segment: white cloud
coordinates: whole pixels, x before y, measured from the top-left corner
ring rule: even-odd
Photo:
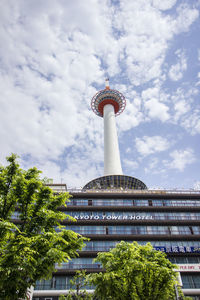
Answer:
[[[153,119],[158,119],[163,122],[167,121],[170,117],[170,116],[168,112],[169,109],[167,105],[158,101],[156,98],[153,98],[149,100],[145,102],[144,101],[144,106],[146,109],[148,113],[148,116]]]
[[[146,111],[145,111],[148,117],[148,118],[161,120],[163,122],[169,120],[170,116],[168,112],[169,108],[166,103],[167,103],[168,99],[168,95],[161,91],[161,88],[158,83],[157,85],[151,88],[145,89],[147,90],[142,91],[142,94],[143,104]]]
[[[163,1],[157,0],[153,0],[153,5],[154,7],[159,9],[162,10],[166,10],[170,9],[175,5],[177,0],[161,0]]]
[[[138,168],[139,166],[138,162],[136,161],[134,161],[130,159],[124,159],[123,161],[123,165],[127,166],[126,167],[126,168],[134,170]]]
[[[174,31],[175,33],[186,32],[190,29],[189,28],[193,22],[197,19],[199,15],[199,11],[195,8],[191,8],[189,5],[189,3],[181,3],[177,8],[177,17],[174,21]]]
[[[178,121],[180,117],[190,111],[191,107],[189,103],[186,102],[186,100],[179,100],[181,101],[177,101],[174,106],[175,111],[174,120],[177,121]]]
[[[184,150],[176,150],[170,153],[170,157],[173,159],[171,161],[165,162],[166,166],[173,169],[179,169],[177,170],[182,171],[184,170],[186,166],[191,164],[196,160],[194,154],[193,150],[190,148],[188,148]]]
[[[200,110],[197,109],[192,112],[192,113],[182,120],[181,125],[193,135],[198,134],[200,133]]]
[[[120,131],[124,131],[128,130],[137,126],[142,122],[144,118],[142,113],[141,110],[141,99],[139,98],[135,98],[132,103],[127,99],[126,102],[126,106],[125,110],[122,115],[120,115],[117,119],[117,124],[119,127]]]
[[[160,90],[156,85],[155,87],[149,88],[145,90],[142,91],[142,97],[144,101],[150,100],[152,98],[158,98],[160,94]]]
[[[177,6],[177,15],[171,16],[167,14],[162,14],[160,10],[172,8],[176,1],[154,1],[151,3],[145,0],[134,1],[124,0],[120,2],[120,10],[115,11],[113,24],[119,31],[118,45],[121,56],[121,62],[124,64],[130,80],[132,84],[139,85],[148,81],[162,76],[162,68],[169,42],[171,41],[175,34],[188,30],[190,26],[198,17],[198,10],[182,5]],[[184,20],[184,26],[182,24]]]
[[[170,100],[172,104],[173,102],[173,114],[171,118],[171,121],[176,124],[177,124],[187,130],[191,135],[198,133],[198,126],[199,128],[198,121],[199,121],[198,114],[199,116],[198,108],[195,109],[196,105],[195,100],[196,102],[196,98],[198,95],[198,89],[193,86],[192,86],[188,88],[187,84],[186,87],[182,88],[178,88],[173,95],[172,94]]]
[[[96,81],[103,82],[104,73],[100,66],[101,62],[95,49],[106,41],[106,26],[102,27],[101,22],[106,24],[106,17],[99,12],[98,3],[92,5],[93,1],[86,6],[82,5],[82,1],[76,1],[76,5],[70,2],[66,5],[61,1],[47,3],[38,1],[20,2],[11,1],[3,6],[2,12],[4,16],[1,20],[7,23],[6,30],[2,32],[3,43],[1,48],[2,70],[0,83],[1,93],[1,105],[0,118],[3,125],[0,129],[0,135],[3,142],[1,149],[1,159],[10,152],[16,152],[21,155],[30,153],[34,161],[39,161],[41,165],[48,160],[58,160],[67,147],[78,145],[77,140],[78,136],[85,138],[85,142],[90,148],[94,147],[95,138],[99,135],[102,130],[97,119],[89,109],[91,97],[96,93],[96,89],[91,87],[91,83]],[[96,30],[99,37],[94,39]],[[73,18],[70,12],[74,11]],[[88,144],[88,138],[92,142]]]
[[[179,49],[176,53],[178,58],[178,62],[174,65],[172,65],[169,71],[169,76],[172,81],[176,81],[180,80],[183,76],[184,71],[186,71],[187,67],[187,61],[184,52],[181,52]]]
[[[151,172],[155,173],[153,172],[158,171],[158,163],[159,161],[157,157],[153,157],[150,161],[147,167],[145,167],[145,171],[146,175],[148,173],[153,173]]]
[[[136,138],[135,141],[136,148],[139,153],[144,156],[145,156],[158,152],[164,151],[168,149],[170,145],[169,141],[166,139],[160,136],[145,136],[142,138]]]
[[[148,162],[145,168],[144,169],[145,173],[147,174],[151,173],[150,174],[158,175],[157,174],[163,175],[164,173],[166,176],[166,168],[163,168],[163,164],[161,164],[159,159],[156,157],[151,157]]]

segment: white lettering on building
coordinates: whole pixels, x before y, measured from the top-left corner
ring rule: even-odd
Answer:
[[[153,216],[151,215],[138,215],[140,214],[134,215],[136,214],[130,215],[97,215],[99,214],[93,215],[87,215],[77,214],[73,216],[73,217],[78,220],[146,220],[153,219]]]

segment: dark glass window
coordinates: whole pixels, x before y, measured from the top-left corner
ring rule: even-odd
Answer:
[[[193,256],[191,257],[187,257],[188,264],[189,263],[200,263],[200,257],[197,257]]]
[[[40,281],[38,280],[36,281],[35,290],[51,290],[53,286],[53,282],[51,278],[50,280],[40,280]]]
[[[88,206],[92,206],[92,199],[89,199],[88,202]]]
[[[182,273],[181,276],[182,281],[183,285],[183,289],[187,289],[190,288],[188,289],[200,288],[200,275],[198,274],[186,274]]]

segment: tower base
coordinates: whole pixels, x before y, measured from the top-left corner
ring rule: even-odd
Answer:
[[[83,190],[106,190],[111,189],[111,190],[115,189],[128,190],[142,190],[147,189],[147,187],[143,182],[136,178],[128,176],[122,175],[111,175],[107,176],[103,176],[95,179],[86,184],[83,188]]]

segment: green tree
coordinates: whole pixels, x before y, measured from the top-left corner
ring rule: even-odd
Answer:
[[[35,282],[43,278],[50,278],[52,271],[55,271],[54,264],[66,261],[77,255],[76,251],[82,249],[84,238],[72,231],[66,230],[60,225],[60,221],[66,219],[66,215],[56,209],[61,206],[66,206],[66,202],[69,197],[68,193],[55,195],[51,189],[44,185],[42,180],[40,180],[40,172],[36,168],[32,168],[26,171],[20,168],[16,155],[13,154],[7,158],[8,166],[0,166],[0,263],[0,299],[7,300],[14,300],[26,297],[27,288],[34,286]],[[19,220],[13,224],[12,217],[13,213],[18,213]],[[68,216],[69,219],[73,219]]]
[[[86,289],[86,284],[87,284],[85,280],[86,278],[86,274],[85,270],[80,270],[82,271],[77,271],[76,274],[70,282],[72,287],[69,292],[66,296],[62,295],[59,298],[59,300],[90,300],[94,299],[92,294],[87,292]]]
[[[105,253],[99,253],[95,261],[101,262],[104,272],[89,274],[88,277],[89,282],[95,286],[95,296],[100,300],[125,300],[129,299],[138,300],[163,300],[176,299],[175,294],[175,286],[177,283],[177,279],[176,272],[173,270],[177,267],[169,261],[164,253],[154,250],[150,243],[144,246],[137,245],[137,242],[130,243],[124,242],[120,242],[116,247],[109,252]],[[184,299],[182,292],[181,293],[181,298],[179,299]]]

